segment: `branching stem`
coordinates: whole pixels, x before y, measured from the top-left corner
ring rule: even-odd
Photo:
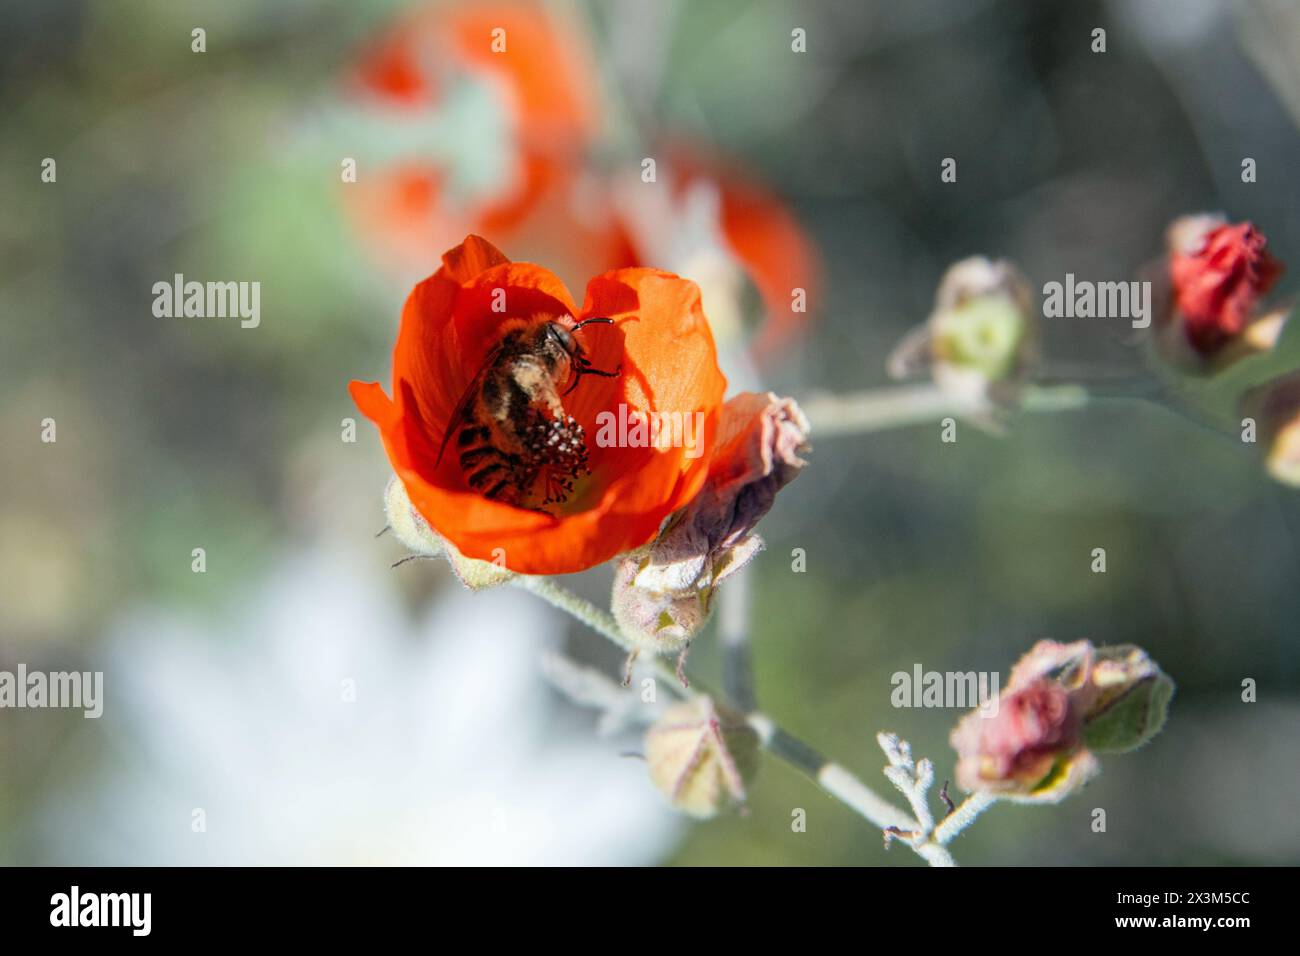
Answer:
[[[827,793],[882,831],[891,828],[920,835],[915,839],[902,841],[933,866],[953,866],[954,861],[944,845],[927,832],[915,818],[871,789],[856,776],[839,764],[828,760],[812,747],[782,729],[769,716],[752,709],[745,718],[757,733],[764,749],[811,780]],[[548,578],[521,575],[512,579],[513,583],[529,591],[583,623],[621,648],[630,651],[634,645],[622,632],[612,615]],[[669,683],[682,694],[701,692],[698,681],[692,680],[692,691],[686,692],[676,683],[672,665],[657,657],[654,665],[665,676],[674,677]],[[935,835],[969,804],[969,800],[936,829]],[[961,828],[950,829],[952,838]],[[968,819],[972,819],[980,810],[974,810]]]

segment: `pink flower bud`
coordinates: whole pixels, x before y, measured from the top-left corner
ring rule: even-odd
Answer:
[[[949,738],[958,755],[957,782],[967,791],[984,791],[1022,802],[1057,802],[1083,785],[1100,770],[1093,752],[1122,752],[1142,745],[1161,729],[1174,684],[1140,648],[1125,646],[1095,648],[1086,639],[1068,644],[1046,640],[1038,642],[1013,668],[995,709],[983,706],[963,717]]]
[[[957,781],[965,790],[1031,793],[1045,780],[1059,761],[1072,755],[1081,744],[1081,718],[1070,692],[1054,679],[1041,677],[1022,687],[1010,689],[1001,696],[995,716],[986,716],[980,709],[966,715],[953,733],[951,741],[958,754]]]

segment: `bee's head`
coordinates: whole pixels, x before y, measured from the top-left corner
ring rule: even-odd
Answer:
[[[586,326],[592,324],[613,324],[613,319],[604,317],[586,319],[569,328],[556,321],[545,322],[539,331],[538,346],[549,351],[559,350],[571,359],[582,355],[584,350],[574,334]]]
[[[549,351],[556,350],[562,351],[565,355],[571,357],[581,352],[581,348],[570,331],[558,322],[552,321],[545,323],[541,330],[541,340],[538,344],[543,348]]]
[[[548,321],[539,328],[536,344],[537,350],[546,357],[551,370],[564,375],[571,369],[576,372],[567,393],[575,387],[584,375],[596,375],[604,377],[616,377],[621,369],[610,372],[593,368],[591,362],[584,355],[584,349],[575,334],[585,326],[591,324],[614,324],[614,319],[606,317],[586,319],[569,328],[555,321]]]

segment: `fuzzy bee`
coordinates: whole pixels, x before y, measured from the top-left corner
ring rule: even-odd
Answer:
[[[591,324],[613,324],[612,318],[590,318],[570,327],[548,314],[538,314],[526,320],[512,320],[457,404],[439,448],[438,464],[452,441],[467,484],[489,499],[526,508],[562,503],[572,494],[574,481],[588,471],[588,454],[583,427],[564,411],[561,398],[576,388],[583,376],[617,377],[622,367],[608,372],[592,367],[574,333]]]

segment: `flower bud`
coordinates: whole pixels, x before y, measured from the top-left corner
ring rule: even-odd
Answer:
[[[752,529],[770,509],[779,490],[795,478],[806,462],[799,453],[807,451],[808,422],[795,402],[772,394],[742,393],[724,405],[709,473],[703,488],[687,506],[672,517],[652,544],[623,556],[616,569],[612,601],[613,612],[626,633],[642,647],[662,654],[681,649],[707,622],[714,588],[749,562],[764,546]]]
[[[710,591],[692,586],[678,591],[666,591],[637,584],[637,575],[648,568],[650,559],[643,551],[621,557],[616,567],[611,605],[612,611],[621,629],[640,649],[657,654],[667,654],[680,651],[702,627],[708,618]]]
[[[1125,752],[1146,744],[1163,726],[1174,690],[1174,683],[1140,648],[1130,645],[1098,648],[1090,677],[1095,693],[1084,716],[1084,738],[1088,747],[1097,753]]]
[[[1300,487],[1300,374],[1293,374],[1269,383],[1248,393],[1242,404],[1242,413],[1256,420],[1259,432],[1258,440],[1264,451],[1264,465],[1272,478],[1291,487]]]
[[[1241,339],[1254,319],[1259,298],[1271,288],[1282,271],[1282,266],[1267,252],[1267,238],[1249,222],[1230,224],[1222,216],[1202,215],[1180,217],[1166,231],[1169,250],[1168,274],[1172,292],[1175,326],[1180,328],[1188,345],[1201,356],[1212,356],[1230,343]]]
[[[514,573],[499,564],[465,557],[449,542],[436,533],[419,512],[413,507],[403,482],[394,476],[385,490],[385,508],[388,524],[397,539],[416,555],[429,556],[444,555],[462,585],[474,591],[501,585],[514,577]]]
[[[934,308],[924,327],[911,334],[896,348],[889,360],[889,372],[900,379],[927,367],[942,388],[973,398],[984,397],[992,385],[1012,382],[1030,361],[1035,329],[1032,297],[1027,283],[1011,263],[974,257],[953,264],[946,272],[937,291]]]
[[[1074,790],[1095,772],[1095,762],[1082,751],[1081,716],[1071,692],[1052,678],[1039,677],[1021,687],[1009,687],[999,698],[997,709],[990,715],[979,709],[965,716],[951,735],[951,742],[959,757],[956,773],[958,784],[968,791],[977,790],[1053,802]]]
[[[1300,409],[1296,409],[1288,419],[1278,424],[1269,441],[1265,464],[1267,471],[1275,480],[1292,487],[1300,487]]]
[[[427,522],[412,505],[403,482],[395,476],[390,479],[385,491],[384,504],[388,526],[399,541],[415,554],[433,556],[443,552],[443,541],[432,529]]]
[[[717,708],[710,698],[701,696],[673,706],[646,732],[645,752],[652,781],[668,798],[673,807],[696,818],[708,818],[745,802],[747,784],[752,780],[758,765],[759,738],[741,716],[729,710]]]
[[[462,585],[471,590],[481,590],[498,586],[506,583],[517,575],[501,564],[466,557],[460,553],[450,541],[444,540],[444,553],[454,573]]]
[[[1100,770],[1094,752],[1122,752],[1142,745],[1162,728],[1174,684],[1141,649],[1128,645],[1096,649],[1088,640],[1066,644],[1041,640],[1015,665],[994,709],[984,706],[963,717],[949,738],[958,755],[957,780],[964,789],[994,793],[1019,802],[1056,802],[1078,789]]]

